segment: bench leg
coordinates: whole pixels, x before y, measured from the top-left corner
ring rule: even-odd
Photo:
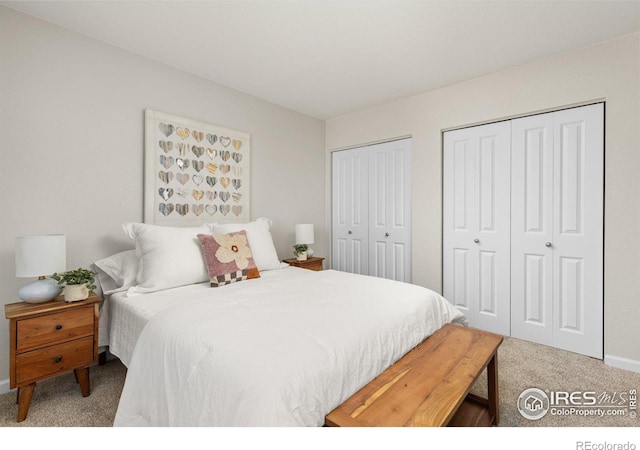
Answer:
[[[494,417],[494,425],[498,425],[499,421],[499,399],[498,376],[498,370],[497,351],[489,362],[487,367],[488,389],[488,410]]]

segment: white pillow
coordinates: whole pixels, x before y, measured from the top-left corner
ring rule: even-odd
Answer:
[[[208,281],[209,277],[197,235],[209,232],[208,226],[204,225],[197,227],[174,227],[154,225],[139,223],[128,223],[123,225],[124,232],[131,238],[135,240],[139,266],[136,278],[137,285],[129,288],[127,295],[152,292],[175,287]]]
[[[97,270],[97,276],[103,290],[103,293],[107,295],[125,290],[136,284],[136,280],[138,269],[138,257],[135,249],[124,251],[94,262],[94,266]]]
[[[255,221],[247,223],[214,223],[208,224],[211,230],[211,234],[225,234],[244,230],[247,232],[247,236],[253,255],[256,265],[259,271],[264,271],[282,268],[276,251],[270,231],[272,221],[266,218],[260,218]]]

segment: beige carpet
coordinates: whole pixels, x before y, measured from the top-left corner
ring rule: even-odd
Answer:
[[[602,361],[507,337],[499,350],[499,378],[501,427],[574,427],[578,426],[605,427],[640,426],[640,419],[627,417],[606,417],[554,416],[549,413],[539,421],[531,421],[522,417],[517,408],[517,400],[523,390],[533,387],[546,391],[594,391],[598,395],[606,393],[617,399],[612,394],[628,393],[632,389],[640,390],[640,374],[608,367]],[[90,371],[91,395],[83,399],[72,373],[38,383],[27,419],[19,424],[15,421],[17,413],[16,396],[14,392],[0,396],[0,427],[108,427],[112,425],[126,372],[124,366],[115,359],[102,366],[92,367]],[[474,389],[475,393],[486,395],[486,374],[482,374]]]

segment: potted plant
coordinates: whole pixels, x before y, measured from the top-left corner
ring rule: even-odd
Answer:
[[[78,269],[65,272],[60,274],[55,273],[51,276],[63,289],[64,298],[66,302],[72,302],[86,299],[88,297],[91,290],[96,289],[95,280],[95,272],[82,268],[78,268]]]
[[[308,245],[306,244],[296,244],[292,247],[294,247],[294,253],[298,261],[306,261],[307,259],[307,255]]]

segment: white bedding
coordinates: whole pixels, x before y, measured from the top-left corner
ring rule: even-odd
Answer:
[[[110,350],[129,367],[114,426],[321,426],[325,415],[448,321],[465,323],[466,319],[457,309],[435,292],[414,285],[330,270],[317,272],[292,267],[261,273],[261,278],[212,289],[205,283],[132,297],[114,296],[111,300]]]

